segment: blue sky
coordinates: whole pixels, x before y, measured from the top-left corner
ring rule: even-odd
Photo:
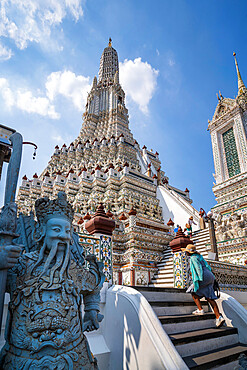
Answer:
[[[78,134],[81,126],[86,96],[94,76],[98,74],[100,56],[110,37],[113,41],[113,46],[118,52],[120,64],[120,81],[125,90],[130,117],[130,128],[139,144],[159,152],[162,166],[171,184],[183,190],[187,187],[197,209],[201,206],[207,210],[215,204],[212,188],[214,170],[210,136],[207,130],[207,121],[212,118],[217,102],[216,94],[220,89],[224,97],[234,97],[237,93],[237,80],[232,52],[236,52],[243,79],[247,85],[247,1],[212,0],[208,1],[126,0],[50,0],[7,0],[0,3],[0,97],[1,123],[14,128],[23,134],[24,140],[35,142],[39,147],[36,161],[32,160],[32,148],[25,145],[21,173],[21,178],[25,173],[30,179],[35,172],[40,173],[46,165],[56,145],[69,144]],[[0,189],[3,194],[3,180]]]

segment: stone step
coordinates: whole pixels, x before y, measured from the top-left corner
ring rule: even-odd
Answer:
[[[200,242],[200,243],[196,241],[193,241],[194,245],[195,245],[197,250],[206,250],[206,244],[209,244],[205,242]]]
[[[207,351],[209,351],[232,345],[238,344],[238,332],[236,328],[230,328],[224,327],[222,328],[209,328],[191,331],[189,332],[170,335],[170,337],[177,350],[182,357],[195,355]]]
[[[163,273],[168,271],[173,273],[173,265],[169,266],[166,266],[159,268],[158,272],[154,275],[157,275],[160,273]]]
[[[167,277],[173,278],[173,269],[166,269],[168,270],[162,269],[164,270],[160,270],[157,275],[156,273],[154,276],[154,278],[158,278]]]
[[[164,293],[175,293],[184,294],[186,293],[186,289],[171,288],[165,289],[167,288],[156,288],[158,289],[147,287],[149,286],[133,286],[132,288],[136,289],[137,290],[142,293],[146,292],[159,293],[163,294]]]
[[[205,235],[201,235],[203,236],[195,236],[190,239],[195,243],[196,240],[198,243],[203,243],[201,242],[208,244],[206,243],[210,243],[210,239],[209,236]]]
[[[169,272],[173,271],[173,263],[172,265],[164,266],[159,267],[158,272],[157,271],[156,275],[160,272],[171,271]]]
[[[172,251],[170,250],[166,252],[163,252],[162,258],[165,259],[166,259],[172,256]]]
[[[198,235],[193,235],[191,238],[191,240],[195,240],[196,239],[200,240],[201,239],[210,240],[210,238],[209,234],[196,234]]]
[[[193,242],[196,246],[198,250],[198,248],[206,249],[206,244],[208,244],[208,241],[201,241],[193,240]]]
[[[167,282],[172,282],[172,284],[174,280],[172,274],[169,276],[164,275],[159,277],[154,277],[152,280],[153,284],[155,282],[160,283],[158,282],[162,283]]]
[[[157,276],[154,276],[152,280],[152,283],[157,282],[169,282],[173,283],[174,279],[173,278],[173,273],[171,272],[172,273],[166,272],[168,273],[161,274]]]
[[[203,243],[201,244],[197,243],[193,243],[196,245],[196,249],[199,251],[207,250],[206,249],[205,244]]]
[[[198,233],[192,233],[192,237],[191,238],[199,237],[206,236],[209,238],[210,236],[208,231],[204,232],[206,231]]]
[[[198,235],[199,233],[199,235],[208,234],[209,236],[209,230],[207,227],[206,229],[193,231],[192,234],[192,238],[194,235]]]
[[[190,314],[177,315],[173,315],[157,316],[160,320],[165,331],[169,334],[174,334],[188,332],[188,331],[204,329],[209,328],[215,328],[215,315],[211,311],[201,316]]]
[[[171,253],[171,248],[169,247],[167,248],[163,251],[164,256],[165,255]]]
[[[193,322],[183,322],[178,325],[174,325],[174,323],[167,323],[162,325],[164,330],[168,334],[173,334],[187,332],[193,330],[206,329],[211,328],[215,328],[215,317],[211,315],[211,319],[195,321]]]
[[[173,267],[173,261],[169,261],[168,264],[165,262],[161,262],[157,264],[157,268],[160,269],[160,268],[164,268],[169,267],[167,268]]]
[[[157,266],[162,265],[166,265],[166,264],[170,265],[173,264],[173,256],[171,255],[170,257],[164,260],[163,258],[159,263],[158,261]]]
[[[219,366],[235,361],[239,357],[241,353],[247,354],[247,345],[242,344],[238,342],[237,344],[201,353],[197,355],[194,355],[183,357],[184,361],[189,368],[189,369],[206,370],[215,368],[219,368]],[[231,370],[235,369],[232,366]]]
[[[201,244],[194,242],[194,244],[196,247],[197,251],[201,252],[200,253],[204,251],[207,251],[206,246],[207,243],[203,243]]]
[[[209,236],[205,235],[201,235],[203,236],[196,236],[191,238],[191,239],[194,243],[194,241],[202,242],[206,242],[206,243],[210,242],[210,240]]]
[[[165,268],[159,269],[157,273],[154,274],[155,277],[169,274],[173,276],[173,267],[171,268],[170,266],[169,268]]]
[[[162,259],[160,262],[167,262],[172,259],[172,255],[171,252],[170,253],[164,256],[163,254]]]
[[[175,302],[153,301],[149,301],[149,302],[157,316],[173,315],[190,314],[196,309],[194,302],[185,302],[179,301]],[[204,312],[208,312],[209,311],[209,307],[207,303],[208,302],[202,302]]]
[[[170,263],[167,265],[156,266],[158,267],[158,272],[162,270],[164,271],[169,270],[173,270],[173,262],[172,264]]]
[[[156,283],[151,283],[150,282],[149,287],[158,288],[162,287],[163,288],[170,288],[174,287],[174,284],[169,283],[161,284],[157,285]]]
[[[149,301],[153,301],[157,302],[164,301],[168,302],[175,301],[189,302],[193,302],[193,300],[190,294],[187,294],[185,289],[179,289],[172,287],[174,286],[168,287],[159,287],[150,286],[146,287],[133,287],[137,290]]]
[[[162,324],[173,323],[180,324],[181,322],[185,322],[204,321],[213,317],[216,317],[213,315],[215,314],[210,312],[203,315],[195,315],[191,314],[179,315],[172,315],[158,316],[158,317]]]
[[[161,261],[157,263],[157,266],[161,264],[173,264],[173,256],[171,255],[170,257],[165,260],[161,260]]]
[[[165,279],[158,278],[160,279],[155,280],[157,279],[152,279],[152,283],[157,285],[159,288],[159,285],[164,284],[174,284],[174,282],[173,278],[163,278]]]
[[[174,288],[174,286],[170,287],[155,287],[147,286],[145,287],[141,286],[134,287],[134,289],[138,290],[147,300],[148,302],[152,301],[157,302],[165,301],[166,302],[170,302],[174,301],[181,302],[193,302],[193,300],[191,296],[191,294],[186,293],[186,289],[182,289]],[[204,299],[201,301],[205,301]]]

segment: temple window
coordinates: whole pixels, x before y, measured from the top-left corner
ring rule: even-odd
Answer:
[[[229,177],[232,177],[240,173],[240,167],[238,155],[233,128],[231,128],[222,134],[224,147],[225,151],[226,160]]]

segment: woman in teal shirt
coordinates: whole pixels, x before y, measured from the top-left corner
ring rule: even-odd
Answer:
[[[204,259],[202,255],[196,251],[196,247],[192,244],[188,244],[186,248],[182,249],[190,258],[190,267],[192,276],[193,284],[188,290],[192,295],[192,297],[198,309],[194,311],[193,314],[198,315],[203,315],[204,313],[200,300],[203,296],[209,303],[212,307],[216,317],[216,326],[219,327],[223,325],[225,321],[224,318],[220,315],[218,307],[216,301],[217,297],[214,291],[213,286],[215,278],[212,272],[211,273],[211,268],[208,264]]]

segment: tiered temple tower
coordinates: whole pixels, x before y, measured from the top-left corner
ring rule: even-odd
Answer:
[[[114,282],[135,285],[146,285],[150,280],[151,275],[155,270],[155,265],[162,257],[162,252],[172,238],[171,226],[173,223],[166,224],[170,217],[174,220],[174,214],[169,210],[170,204],[175,204],[179,215],[184,217],[183,222],[191,215],[198,219],[197,211],[192,207],[188,189],[184,191],[175,188],[170,185],[167,177],[161,169],[161,163],[157,152],[149,151],[144,145],[142,150],[129,129],[128,111],[125,105],[125,94],[119,82],[119,68],[117,51],[113,48],[110,40],[101,57],[98,81],[94,76],[93,84],[88,96],[84,114],[82,127],[79,135],[68,147],[64,144],[61,148],[57,146],[46,168],[38,177],[36,173],[31,181],[24,175],[18,196],[18,205],[21,212],[27,213],[32,210],[35,199],[41,196],[53,197],[61,190],[65,191],[76,212],[74,224],[76,229],[83,233],[87,232],[84,227],[85,222],[95,211],[99,203],[103,203],[109,217],[113,217],[116,222],[116,228],[113,235],[113,250]],[[164,204],[168,196],[169,205]],[[162,187],[158,193],[158,187]],[[162,209],[160,204],[162,200]]]
[[[215,170],[215,178],[216,182],[213,188],[217,203],[212,209],[217,219],[216,234],[219,252],[222,260],[239,264],[247,264],[247,90],[241,76],[236,58],[235,52],[234,55],[238,81],[238,93],[236,99],[225,98],[219,92],[218,103],[212,121],[209,121],[208,129],[211,135]]]

